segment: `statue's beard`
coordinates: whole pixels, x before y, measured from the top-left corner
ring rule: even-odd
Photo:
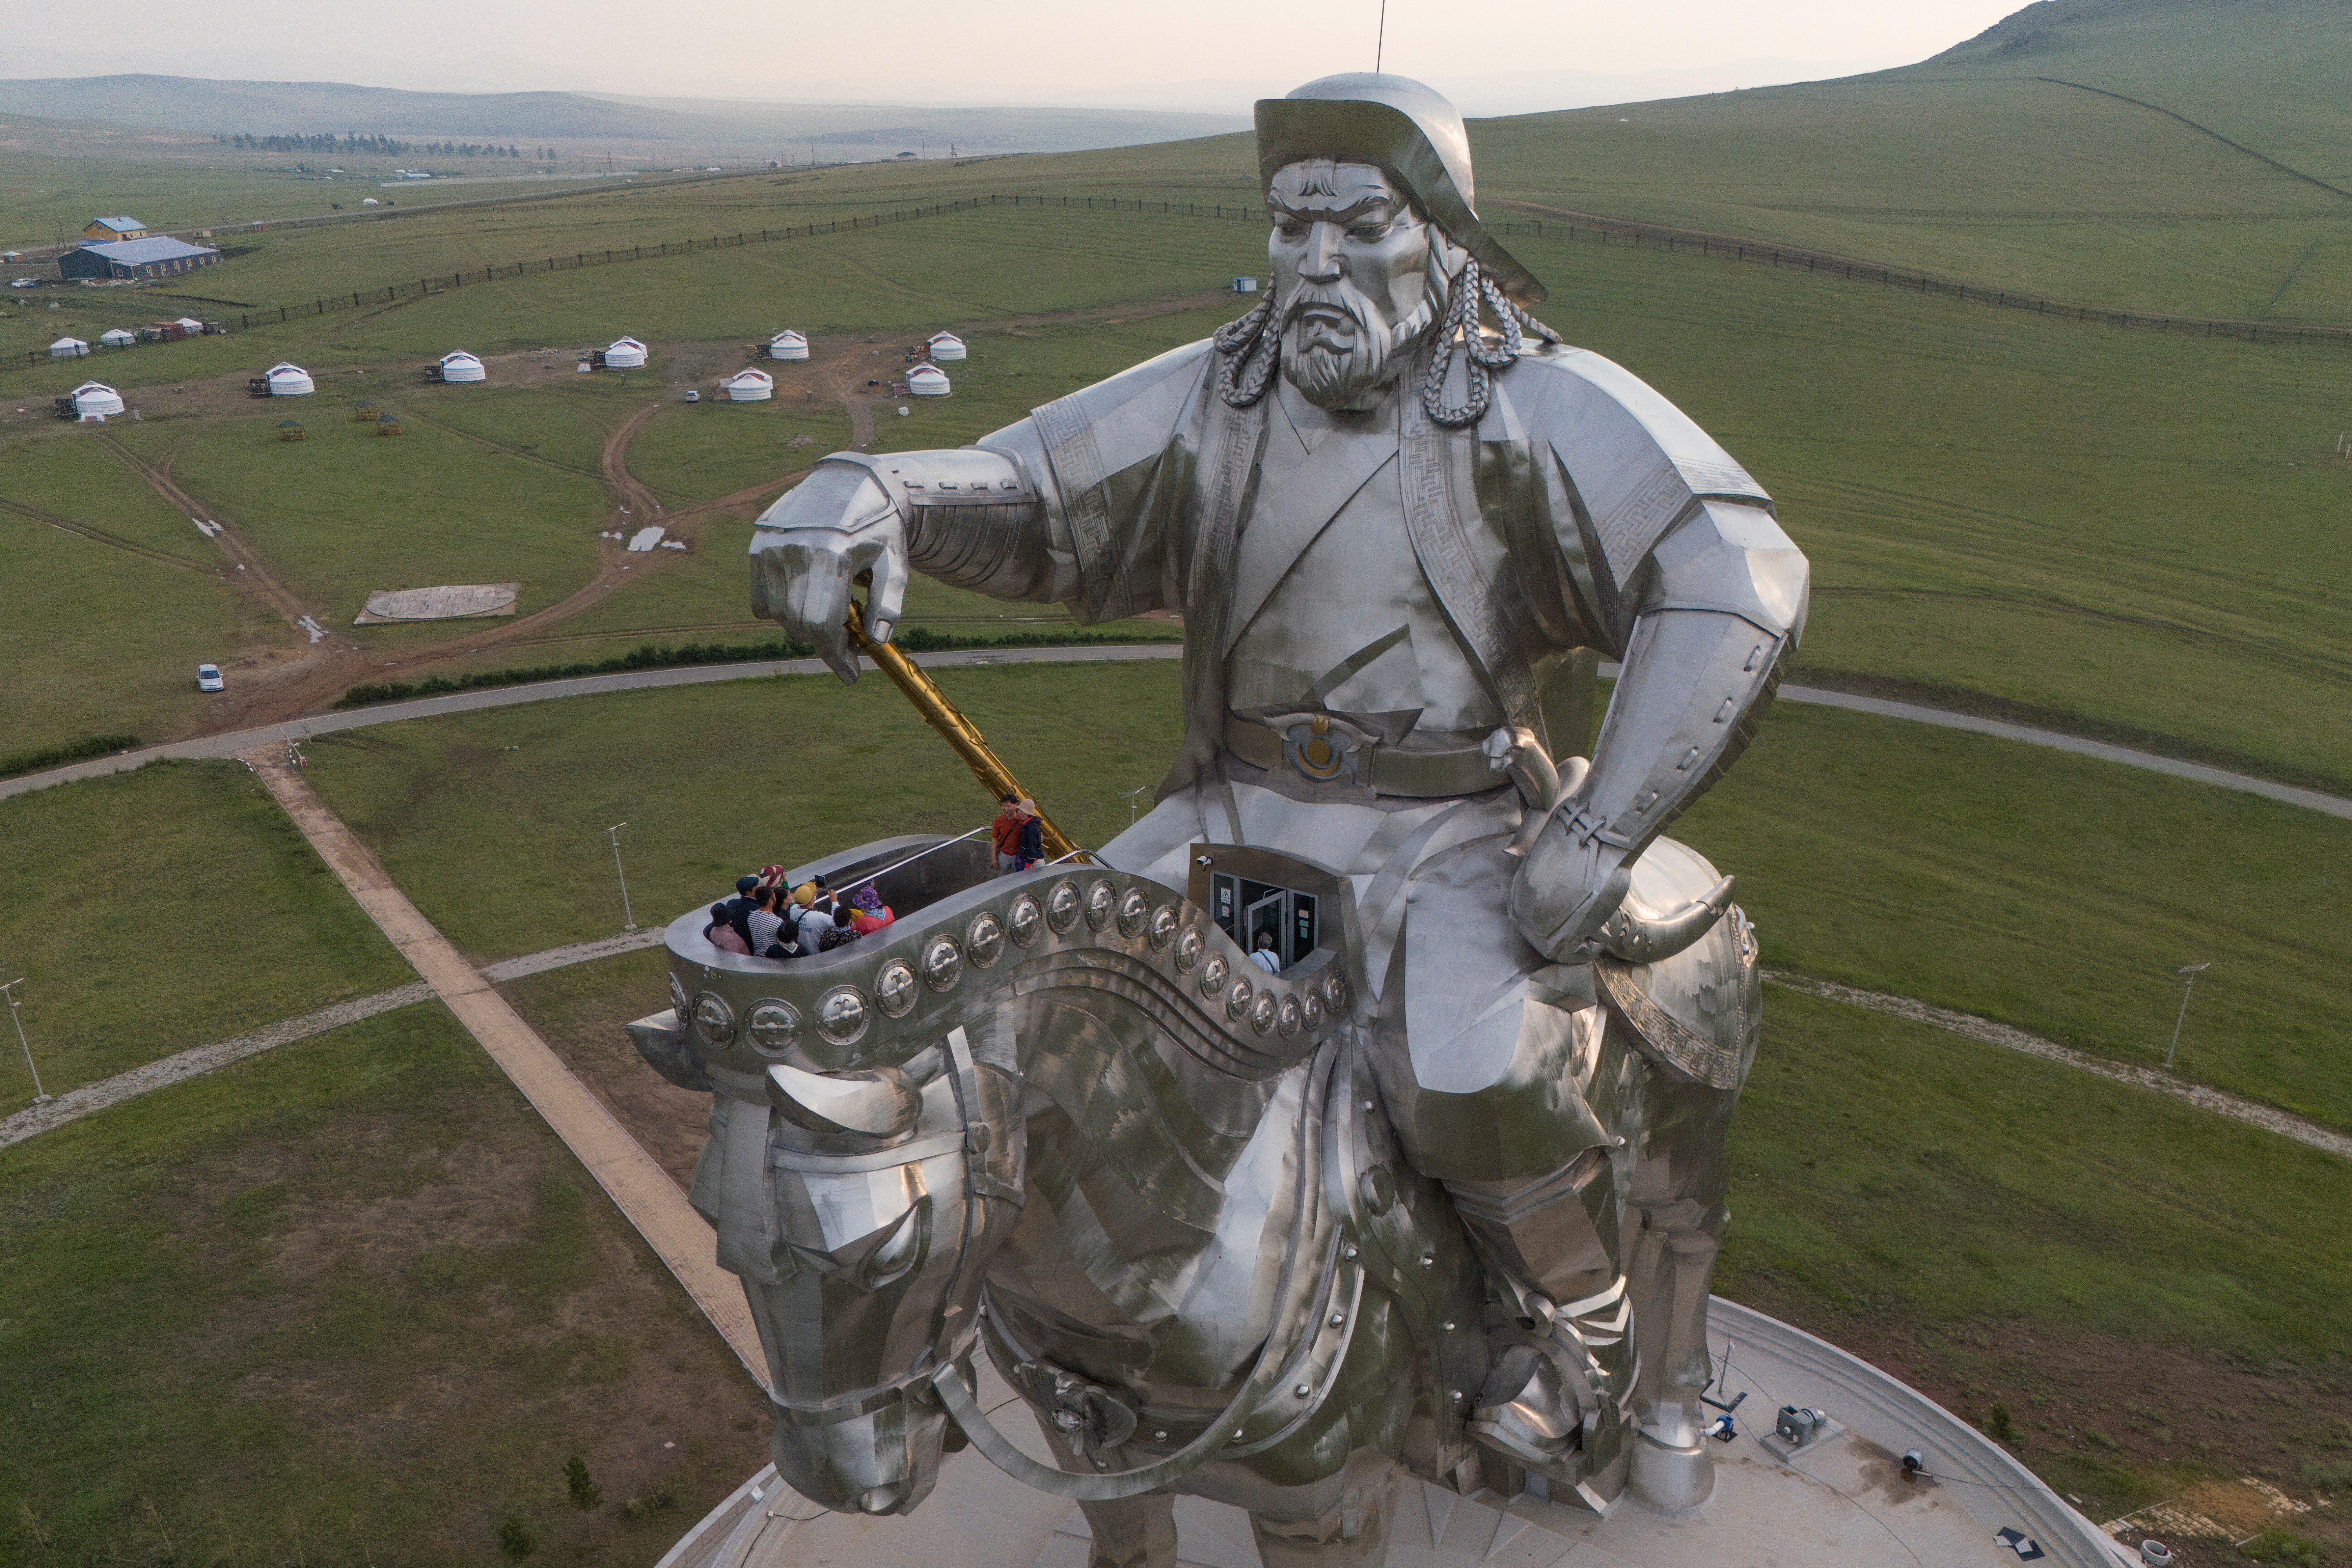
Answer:
[[[1435,315],[1435,300],[1428,296],[1405,321],[1391,323],[1382,304],[1349,282],[1299,285],[1292,297],[1283,301],[1280,366],[1283,376],[1309,402],[1328,409],[1364,407],[1394,378],[1397,353],[1421,334]]]

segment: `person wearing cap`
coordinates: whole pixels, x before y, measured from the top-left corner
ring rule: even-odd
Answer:
[[[738,879],[735,885],[736,896],[724,903],[728,922],[745,945],[745,951],[754,952],[761,951],[754,942],[749,917],[758,909],[757,893],[761,882],[758,875],[745,875]]]
[[[1034,799],[1024,797],[1013,808],[1020,822],[1015,855],[1016,869],[1028,870],[1042,863],[1045,858],[1042,818]]]
[[[1183,616],[1185,736],[1153,810],[1099,852],[1107,865],[1182,889],[1200,845],[1292,847],[1348,879],[1357,908],[1350,966],[1399,1157],[1440,1184],[1548,1356],[1512,1358],[1503,1328],[1488,1350],[1525,1387],[1488,1387],[1446,1430],[1602,1507],[1622,1489],[1668,1510],[1696,1506],[1712,1484],[1696,1400],[1706,1381],[1705,1301],[1727,1215],[1722,1134],[1756,1038],[1752,941],[1713,867],[1662,833],[1744,751],[1805,623],[1809,569],[1755,480],[1692,420],[1622,366],[1570,345],[1530,313],[1547,291],[1480,218],[1463,119],[1440,94],[1393,74],[1326,77],[1255,107],[1257,171],[1269,220],[1270,288],[1217,333],[1062,397],[968,448],[831,456],[759,519],[751,551],[751,604],[855,680],[860,668],[843,630],[854,582],[870,573],[867,635],[888,640],[911,572],[1009,600],[1063,603],[1088,623],[1167,609]],[[1368,1481],[1357,1505],[1313,1503],[1298,1493],[1249,1493],[1260,1530],[1378,1533],[1385,1493]],[[1610,1130],[1617,1082],[1633,1083],[1675,1133],[1633,1148]],[[1689,950],[1721,983],[1645,985],[1659,963]],[[1086,1506],[1097,1540],[1135,1524],[1142,1501]],[[1596,740],[1589,739],[1600,659],[1622,664]]]

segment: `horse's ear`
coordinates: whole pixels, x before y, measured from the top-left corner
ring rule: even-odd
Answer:
[[[796,1125],[820,1133],[860,1135],[879,1140],[895,1139],[914,1128],[922,1110],[922,1096],[907,1075],[896,1068],[886,1068],[835,1073],[813,1073],[778,1062],[767,1068],[767,1097],[778,1111]]]

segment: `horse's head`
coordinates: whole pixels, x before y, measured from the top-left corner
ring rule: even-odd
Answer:
[[[720,1258],[744,1277],[774,1375],[773,1458],[782,1477],[801,1493],[830,1508],[875,1513],[904,1512],[930,1489],[948,1422],[928,1380],[940,1365],[971,1352],[982,1267],[1011,1221],[1010,1194],[1017,1190],[1022,1142],[1014,1120],[1017,1100],[1010,1076],[975,1059],[961,1027],[898,1065],[827,1071],[777,1062],[766,1073],[766,1202],[720,1205]]]

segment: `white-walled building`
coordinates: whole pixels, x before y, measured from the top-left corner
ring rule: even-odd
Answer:
[[[605,368],[617,369],[639,368],[646,364],[647,352],[646,345],[633,338],[625,336],[612,343],[604,352],[604,362]]]
[[[102,333],[98,341],[102,345],[111,347],[126,347],[133,345],[137,341],[136,334],[125,329],[114,327]]]
[[[719,385],[729,400],[735,402],[753,402],[768,400],[772,395],[773,378],[766,373],[756,369],[746,369],[721,379]]]
[[[951,384],[948,374],[934,365],[917,365],[906,377],[909,395],[919,397],[947,396],[950,394]]]
[[[931,336],[928,344],[930,359],[935,362],[962,361],[968,357],[967,348],[963,341],[952,333],[942,331]]]
[[[76,414],[83,419],[118,416],[125,413],[125,404],[116,389],[93,381],[76,388],[71,395]]]
[[[49,356],[53,358],[66,358],[85,356],[90,353],[90,346],[87,342],[68,336],[53,342],[48,347]]]
[[[775,361],[805,361],[810,355],[805,335],[794,330],[785,330],[775,335],[769,343],[769,357]]]
[[[310,395],[316,391],[313,378],[302,368],[289,363],[281,362],[265,374],[270,396],[295,396]]]
[[[442,381],[451,383],[479,383],[486,379],[485,368],[478,357],[466,351],[456,351],[443,357],[439,363]]]

